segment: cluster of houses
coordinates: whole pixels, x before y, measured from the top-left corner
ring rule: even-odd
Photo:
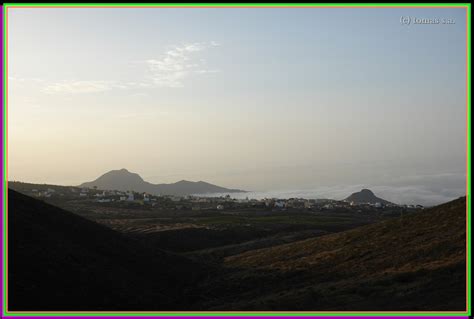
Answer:
[[[19,190],[33,196],[43,198],[61,198],[65,200],[85,200],[102,204],[107,203],[112,203],[125,205],[128,203],[147,205],[160,209],[189,210],[215,210],[219,211],[241,209],[260,209],[268,211],[318,211],[344,209],[358,212],[388,208],[415,209],[423,209],[422,205],[398,205],[387,203],[361,203],[323,199],[309,199],[299,198],[279,199],[275,198],[253,199],[246,198],[242,199],[237,199],[233,198],[229,195],[217,197],[210,197],[190,195],[186,196],[173,196],[163,195],[161,196],[130,191],[107,191],[94,188],[66,187],[60,187],[44,185],[35,185],[35,188],[29,187]]]
[[[78,196],[82,197],[92,199],[99,203],[122,202],[137,202],[144,203],[156,201],[156,197],[146,193],[141,193],[130,191],[101,191],[97,192],[96,190],[93,191],[87,188],[82,188]]]
[[[71,187],[56,191],[50,188],[40,191],[36,189],[32,189],[33,195],[39,197],[65,197],[68,199],[82,199],[100,203],[124,202],[133,203],[137,203],[154,206],[166,206],[166,208],[200,210],[216,210],[220,211],[231,208],[257,208],[277,210],[298,209],[310,209],[318,206],[318,200],[297,198],[283,199],[266,198],[264,199],[234,199],[229,195],[217,197],[208,197],[192,195],[182,196],[160,196],[130,191],[108,191],[89,188],[83,188]],[[338,203],[334,200],[334,204],[327,204],[324,208],[330,208],[337,207]]]
[[[56,192],[55,189],[48,188],[45,190],[32,189],[33,196],[39,197],[50,198]]]
[[[30,189],[25,192],[35,197],[46,198],[60,198],[73,199],[75,198],[92,200],[101,203],[105,203],[117,201],[123,201],[134,202],[140,200],[146,202],[153,200],[149,194],[142,194],[130,191],[125,192],[121,191],[106,191],[88,188],[68,187],[61,187],[60,189],[46,188],[39,189],[37,188]]]

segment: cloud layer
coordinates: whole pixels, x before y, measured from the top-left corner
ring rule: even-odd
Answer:
[[[63,82],[58,82],[47,85],[43,90],[46,93],[52,94],[59,93],[73,94],[82,93],[92,93],[108,91],[114,88],[124,88],[124,86],[113,83],[115,82],[105,81],[61,81]]]
[[[174,88],[179,87],[183,87],[184,80],[192,76],[192,75],[218,72],[218,70],[209,70],[205,68],[205,59],[196,60],[193,55],[196,53],[218,45],[215,41],[209,43],[196,43],[179,46],[176,46],[169,50],[159,59],[151,59],[146,61],[151,74],[151,85],[157,87],[170,87]]]
[[[377,196],[398,204],[421,204],[427,206],[438,205],[466,195],[466,178],[465,174],[459,173],[446,173],[443,174],[405,176],[384,185],[376,184],[367,184],[347,185],[325,186],[308,189],[288,190],[280,190],[261,192],[237,193],[231,196],[239,198],[290,198],[294,197],[307,198],[326,198],[342,200],[351,194],[365,188],[371,189]]]
[[[177,88],[184,87],[185,81],[194,76],[220,72],[216,69],[208,69],[204,58],[198,56],[199,53],[211,48],[219,46],[218,42],[212,41],[210,42],[198,42],[179,45],[170,47],[166,52],[159,57],[142,61],[146,66],[143,78],[133,82],[125,82],[101,80],[65,80],[57,82],[49,83],[43,80],[35,79],[35,82],[43,84],[42,91],[48,94],[72,94],[95,93],[109,91],[115,89],[157,88]],[[12,82],[23,82],[28,81],[25,79],[9,77]]]

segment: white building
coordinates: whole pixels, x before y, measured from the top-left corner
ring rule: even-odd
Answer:
[[[277,208],[284,208],[285,206],[285,202],[281,201],[277,201],[276,203],[275,201],[274,207]]]

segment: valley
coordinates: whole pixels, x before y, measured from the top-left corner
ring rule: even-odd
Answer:
[[[333,201],[331,208],[320,206],[276,210],[271,207],[230,207],[221,211],[213,208],[197,210],[169,207],[152,206],[145,203],[99,202],[95,199],[54,196],[40,200],[12,192],[9,210],[14,222],[17,218],[18,201],[30,201],[30,210],[40,214],[26,226],[25,221],[13,223],[13,244],[27,241],[26,256],[17,251],[12,259],[14,303],[20,308],[25,307],[24,298],[31,300],[36,290],[24,282],[27,270],[18,265],[18,260],[30,259],[31,252],[57,244],[54,231],[50,242],[34,243],[31,232],[17,231],[21,227],[38,227],[45,230],[55,226],[61,234],[74,225],[69,222],[56,226],[56,219],[51,226],[39,216],[53,212],[68,218],[78,218],[98,232],[110,233],[111,237],[102,239],[104,245],[118,245],[122,240],[144,252],[136,260],[141,270],[133,270],[135,266],[117,270],[112,265],[111,280],[115,271],[131,271],[144,280],[129,276],[135,285],[146,291],[148,301],[135,301],[121,305],[133,309],[238,310],[306,310],[322,311],[345,310],[427,310],[462,309],[465,304],[465,197],[430,209],[411,209],[391,205],[379,209],[369,205],[358,205],[356,210]],[[60,259],[65,277],[77,271],[78,264],[87,263],[86,255],[74,256],[77,252],[62,248],[58,256],[55,252],[50,256],[51,262]],[[153,288],[156,284],[163,288],[178,280],[187,297],[183,298],[177,290],[157,304],[152,301],[161,289]],[[40,257],[35,274],[45,278],[52,276]],[[11,183],[13,187],[28,192],[41,186]],[[74,231],[74,245],[86,244],[81,238],[89,235]],[[119,289],[118,296],[111,296],[110,305],[120,298],[127,298],[128,293]],[[106,270],[104,263],[93,270],[95,276]],[[58,306],[42,300],[41,307],[52,308]],[[127,249],[120,251],[124,258],[132,258]],[[80,304],[84,308],[96,307],[95,302]],[[163,266],[171,281],[163,280]],[[82,283],[87,291],[95,285]],[[56,275],[49,279],[54,283],[59,279]],[[109,254],[108,248],[98,254]],[[123,282],[124,289],[132,283]],[[101,233],[93,237],[99,241]],[[153,261],[158,254],[160,262]],[[14,237],[27,234],[27,238]],[[29,309],[38,303],[28,304]],[[113,237],[122,238],[117,243]],[[152,278],[154,285],[147,283]]]

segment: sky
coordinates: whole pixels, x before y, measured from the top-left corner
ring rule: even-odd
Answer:
[[[387,196],[399,196],[396,192],[430,191],[421,201],[436,203],[465,194],[466,138],[466,25],[464,9],[377,9],[373,8],[331,9],[276,9],[248,8],[234,9],[110,8],[104,9],[9,8],[8,16],[8,179],[28,182],[76,185],[96,178],[109,170],[126,168],[153,183],[168,183],[183,180],[202,180],[222,186],[257,191],[299,190],[356,185],[393,189]],[[439,24],[414,24],[415,19],[441,19]],[[410,25],[401,23],[401,17],[410,17]],[[441,23],[449,18],[453,24]]]

